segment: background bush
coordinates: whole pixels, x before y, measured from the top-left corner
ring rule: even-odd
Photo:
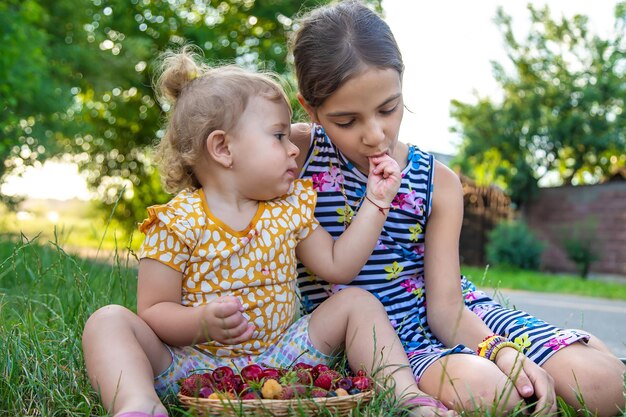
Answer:
[[[541,255],[545,245],[535,236],[524,222],[519,221],[506,222],[502,222],[491,231],[488,235],[488,243],[486,247],[487,257],[487,261],[492,265],[502,265],[515,267],[525,269],[538,270],[541,264]]]
[[[589,217],[584,220],[573,224],[563,228],[562,233],[562,245],[567,255],[568,259],[575,263],[579,273],[582,278],[587,278],[591,264],[600,259],[601,248],[598,243],[597,228],[598,220],[594,217]]]

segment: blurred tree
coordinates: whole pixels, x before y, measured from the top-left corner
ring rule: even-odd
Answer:
[[[455,161],[463,171],[482,184],[494,183],[504,188],[518,206],[534,196],[540,179],[547,176],[556,177],[558,184],[586,184],[601,181],[626,164],[626,119],[623,115],[626,96],[626,37],[626,3],[620,3],[615,10],[616,23],[610,39],[602,39],[588,32],[586,16],[575,15],[571,20],[554,21],[550,15],[549,8],[535,9],[530,4],[531,26],[525,42],[520,42],[514,37],[510,18],[499,8],[495,21],[504,36],[506,51],[512,65],[512,73],[507,73],[504,65],[492,62],[494,75],[503,92],[501,101],[479,96],[476,105],[453,100],[451,114],[459,123],[452,129],[462,135],[461,151]]]
[[[36,164],[47,154],[54,153],[60,149],[55,140],[56,133],[70,133],[64,122],[65,111],[72,105],[72,71],[68,61],[71,51],[68,51],[66,59],[59,53],[58,45],[51,42],[51,36],[46,29],[49,17],[46,11],[37,1],[27,0],[10,0],[0,3],[0,156],[3,162],[0,166],[0,183],[9,171],[19,173],[24,167]],[[14,203],[14,199],[1,195],[0,199],[9,204]]]
[[[61,154],[71,154],[84,172],[88,172],[88,182],[101,198],[103,211],[108,213],[115,205],[113,217],[130,232],[145,215],[145,207],[169,199],[161,189],[158,175],[151,162],[151,147],[162,134],[159,130],[163,115],[151,88],[152,64],[161,51],[190,42],[201,47],[210,63],[233,62],[245,66],[270,70],[286,75],[289,83],[294,85],[287,64],[287,35],[292,30],[293,18],[302,10],[328,2],[328,0],[273,0],[269,1],[241,0],[218,1],[180,0],[9,0],[0,3],[0,27],[3,45],[0,57],[0,132],[0,154],[6,161],[0,172],[0,177],[16,167]],[[369,0],[373,7],[381,11],[380,0]]]

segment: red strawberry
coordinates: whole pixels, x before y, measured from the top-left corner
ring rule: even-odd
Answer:
[[[311,397],[314,398],[319,398],[326,397],[328,393],[328,391],[322,388],[316,387],[311,390]]]
[[[323,372],[315,379],[314,384],[314,386],[321,388],[322,388],[327,391],[331,389],[333,380],[332,378],[332,374],[328,372]]]
[[[298,381],[303,384],[310,385],[313,383],[313,378],[309,369],[300,368],[295,371],[297,376]]]
[[[358,389],[361,391],[365,391],[371,388],[371,379],[365,376],[357,376],[353,378],[352,379],[353,387]]]
[[[358,376],[362,377],[366,376],[366,372],[363,370],[361,369],[356,372],[356,376]]]
[[[313,366],[306,363],[300,362],[299,362],[295,364],[292,369],[294,370],[303,369],[311,370],[313,367]]]
[[[180,391],[182,395],[191,396],[197,396],[200,389],[204,386],[203,379],[204,379],[202,374],[193,374],[188,377],[183,379],[179,381],[180,387]]]
[[[301,384],[294,383],[296,384],[291,384],[283,387],[283,389],[280,400],[281,399],[305,398],[307,395],[308,386]]]
[[[316,378],[323,372],[329,370],[329,366],[323,364],[319,364],[313,367],[313,377]]]
[[[284,386],[280,398],[280,399],[285,400],[287,400],[292,399],[296,397],[296,393],[292,386]]]

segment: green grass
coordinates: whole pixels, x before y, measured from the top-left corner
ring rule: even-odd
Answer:
[[[0,340],[2,344],[0,351],[0,417],[29,416],[52,417],[106,416],[106,412],[102,407],[96,394],[91,388],[86,376],[81,347],[81,337],[83,326],[90,314],[102,305],[114,303],[134,308],[136,300],[136,262],[132,257],[132,252],[123,251],[129,255],[120,258],[114,251],[112,262],[94,262],[67,254],[55,239],[48,243],[43,237],[30,241],[25,236],[0,235]],[[352,416],[391,416],[397,414],[398,409],[389,396],[377,395],[373,402],[360,412],[355,412]],[[171,417],[190,416],[175,403],[169,403]],[[564,407],[564,416],[575,417],[575,412]],[[501,279],[505,275],[490,271]],[[523,413],[519,412],[513,416],[521,417]],[[480,415],[493,415],[488,412]]]
[[[500,289],[511,289],[542,292],[550,292],[620,300],[626,300],[626,277],[623,283],[592,280],[585,280],[575,275],[560,275],[500,267],[483,268],[463,266],[462,272],[479,287],[484,287]]]

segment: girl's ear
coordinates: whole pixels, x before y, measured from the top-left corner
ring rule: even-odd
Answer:
[[[206,146],[208,154],[214,161],[226,168],[230,168],[232,165],[232,156],[229,145],[229,140],[224,130],[215,130],[209,134],[206,140]]]
[[[315,123],[319,123],[318,122],[315,110],[308,104],[302,95],[298,93],[297,96],[298,101],[309,116],[311,121]]]

